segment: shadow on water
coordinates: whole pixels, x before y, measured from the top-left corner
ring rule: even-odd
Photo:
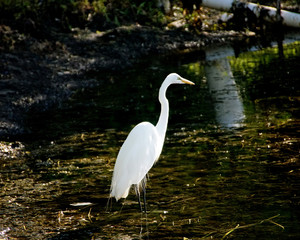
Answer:
[[[135,68],[115,74],[99,73],[93,77],[98,79],[98,87],[80,91],[58,109],[35,115],[27,120],[32,132],[31,139],[25,143],[26,151],[23,157],[3,160],[1,168],[1,207],[0,234],[1,238],[24,239],[180,239],[186,238],[199,239],[294,239],[299,238],[299,175],[299,89],[297,84],[300,66],[300,42],[285,44],[281,55],[276,47],[241,53],[237,56],[228,53],[233,52],[231,48],[207,50],[205,59],[202,51],[163,59],[149,59]],[[170,104],[170,118],[165,145],[160,159],[150,173],[147,189],[148,214],[146,219],[141,217],[136,199],[132,192],[125,201],[113,202],[110,211],[106,211],[108,193],[115,159],[120,146],[133,126],[142,121],[156,122],[160,108],[157,98],[158,89],[163,79],[169,72],[175,72],[195,82],[195,86],[171,86],[167,94]],[[74,206],[70,204],[87,202],[92,205]],[[223,52],[227,55],[215,57],[214,52]]]

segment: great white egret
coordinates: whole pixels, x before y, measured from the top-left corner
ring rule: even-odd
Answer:
[[[143,188],[144,200],[144,207],[146,212],[146,200],[145,193],[146,175],[153,165],[158,159],[162,150],[166,132],[168,122],[169,110],[169,105],[168,100],[166,97],[166,89],[172,84],[189,84],[194,85],[194,83],[181,77],[175,73],[171,73],[166,77],[159,90],[159,100],[161,104],[161,111],[159,119],[156,126],[148,122],[144,122],[140,123],[133,128],[119,151],[115,165],[111,184],[110,197],[115,197],[117,202],[120,198],[126,198],[132,185],[135,185],[135,191],[138,196],[139,204],[142,210],[140,202],[140,188]]]

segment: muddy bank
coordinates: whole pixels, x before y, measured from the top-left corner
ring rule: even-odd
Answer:
[[[31,37],[17,36],[15,41],[13,50],[2,49],[0,67],[0,139],[12,140],[17,136],[30,133],[25,126],[27,113],[33,114],[37,111],[44,111],[53,106],[57,107],[75,91],[84,87],[93,87],[100,82],[87,77],[89,72],[96,72],[117,71],[129,67],[148,56],[155,55],[159,56],[173,54],[178,52],[199,49],[212,44],[220,44],[250,37],[245,34],[232,31],[222,31],[214,33],[204,33],[200,35],[178,30],[162,30],[155,28],[134,25],[120,27],[105,32],[95,33],[78,29],[69,34],[52,31],[48,39],[40,40]],[[6,33],[10,34],[8,29]]]

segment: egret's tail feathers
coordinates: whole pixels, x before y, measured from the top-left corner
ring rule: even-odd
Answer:
[[[113,187],[115,188],[112,188],[110,195],[110,197],[115,197],[116,201],[117,201],[121,198],[125,198],[127,197],[129,193],[130,187],[127,187],[125,190],[121,188]]]

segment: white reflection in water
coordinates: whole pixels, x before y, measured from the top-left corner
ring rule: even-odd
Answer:
[[[233,55],[233,49],[228,47],[226,48],[220,48],[210,49],[206,51],[206,56],[205,73],[207,80],[210,92],[214,102],[216,114],[216,119],[221,126],[227,128],[237,128],[242,126],[245,118],[243,105],[233,76],[229,62],[226,56]]]

